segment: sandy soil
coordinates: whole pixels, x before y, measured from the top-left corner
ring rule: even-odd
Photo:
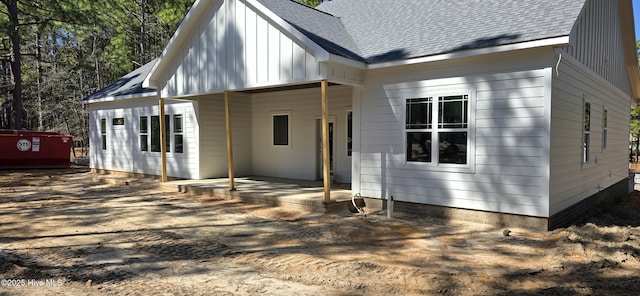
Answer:
[[[504,229],[484,225],[403,215],[391,220],[375,213],[364,217],[354,214],[322,215],[281,208],[265,208],[232,201],[196,198],[158,190],[150,180],[140,180],[127,186],[103,184],[93,181],[93,175],[81,169],[46,171],[0,172],[0,295],[433,295],[637,295],[640,288],[640,193],[634,193],[607,207],[601,207],[585,223],[549,232],[536,232],[513,228],[507,237]]]

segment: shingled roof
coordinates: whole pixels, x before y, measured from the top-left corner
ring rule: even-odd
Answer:
[[[151,96],[156,94],[156,90],[151,88],[144,88],[142,84],[144,80],[150,72],[157,59],[155,59],[110,84],[104,88],[84,98],[82,101],[86,103],[100,100],[119,99],[125,99],[131,97],[139,97],[147,95]]]
[[[520,0],[375,0],[337,0],[325,1],[315,9],[304,6],[289,0],[257,0],[262,4],[275,13],[332,54],[364,62],[371,63],[428,56],[459,51],[519,43],[568,36],[584,5],[586,0],[538,0],[534,1]]]

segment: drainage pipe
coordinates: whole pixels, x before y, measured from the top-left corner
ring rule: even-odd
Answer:
[[[360,193],[356,193],[356,194],[352,196],[352,203],[355,208],[361,215],[366,217],[366,215],[363,209],[358,206],[355,201],[355,199],[356,197],[361,198],[361,197]]]

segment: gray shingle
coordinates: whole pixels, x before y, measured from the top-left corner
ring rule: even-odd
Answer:
[[[334,54],[371,63],[433,55],[457,51],[532,41],[569,35],[574,24],[586,0],[569,0],[565,1],[549,0],[394,0],[336,0],[326,1],[314,10],[288,0],[258,0],[263,4],[329,51]]]
[[[290,0],[257,0],[263,5],[293,26],[330,53],[356,60],[364,61],[356,45],[347,31],[339,19],[331,15]]]

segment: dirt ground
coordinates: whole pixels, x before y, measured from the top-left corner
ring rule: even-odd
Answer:
[[[266,208],[234,201],[198,198],[159,190],[151,180],[140,180],[126,185],[110,185],[93,181],[94,176],[85,169],[0,172],[0,295],[529,295],[638,295],[640,287],[640,193],[636,192],[607,207],[600,207],[585,223],[549,232],[536,232],[513,228],[507,237],[504,229],[485,225],[402,215],[390,220],[375,212],[365,217],[354,214],[322,215],[281,208]]]

